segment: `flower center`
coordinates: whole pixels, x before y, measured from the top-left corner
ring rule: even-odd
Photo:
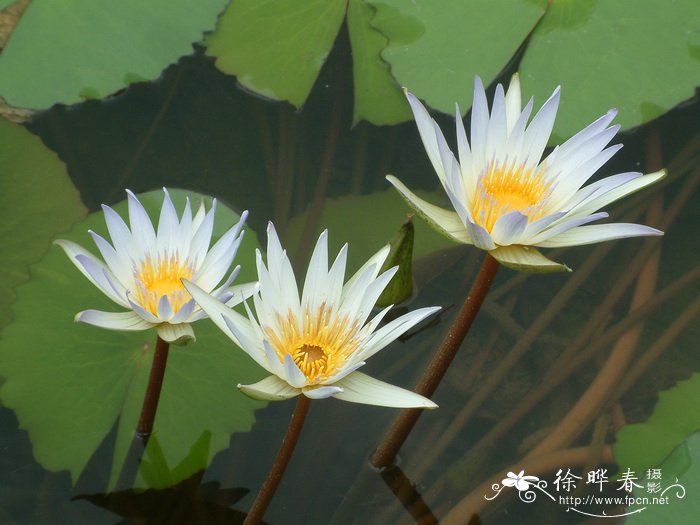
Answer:
[[[137,285],[136,292],[137,302],[149,312],[157,316],[157,308],[161,297],[167,296],[174,314],[192,298],[180,282],[182,278],[191,279],[193,274],[191,266],[183,262],[176,256],[158,257],[155,261],[149,257],[143,261],[135,277]]]
[[[543,216],[542,205],[550,192],[551,184],[544,179],[544,170],[535,171],[511,164],[507,166],[491,163],[484,174],[480,177],[479,184],[472,207],[472,215],[475,221],[491,233],[497,220],[503,215],[512,211],[518,211],[527,216],[529,223]]]
[[[352,323],[345,317],[339,317],[323,303],[316,311],[305,311],[301,320],[295,313],[289,312],[286,317],[277,314],[276,327],[264,327],[263,330],[281,362],[284,362],[285,356],[290,355],[295,363],[306,377],[308,385],[323,384],[334,377],[346,363],[348,359],[360,346],[360,341],[357,337],[357,323]]]

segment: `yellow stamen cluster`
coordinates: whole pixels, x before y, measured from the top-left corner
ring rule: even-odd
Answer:
[[[275,329],[264,327],[268,340],[282,363],[286,355],[290,355],[307,379],[307,384],[322,384],[335,375],[353,353],[358,349],[360,342],[356,336],[359,328],[356,322],[352,323],[345,317],[339,317],[323,303],[316,311],[305,311],[302,319],[298,319],[295,313],[289,312],[286,318],[278,315]]]
[[[502,165],[491,163],[479,181],[471,211],[475,222],[491,232],[497,220],[503,215],[512,211],[519,211],[528,217],[528,221],[531,222],[543,216],[542,203],[549,194],[552,184],[544,179],[544,170],[533,170],[514,165]]]
[[[192,279],[193,269],[176,255],[172,256],[159,257],[154,260],[149,257],[142,261],[135,277],[137,284],[135,292],[135,301],[152,314],[157,315],[157,307],[162,296],[167,296],[173,312],[177,312],[191,297],[182,284],[181,278]]]

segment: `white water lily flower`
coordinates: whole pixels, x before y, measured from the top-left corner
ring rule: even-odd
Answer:
[[[241,291],[251,286],[230,287],[240,268],[234,269],[224,283],[217,287],[230,268],[242,238],[242,228],[248,212],[242,214],[239,222],[231,228],[209,249],[212,236],[216,206],[216,199],[207,213],[203,202],[193,217],[188,198],[180,220],[166,189],[156,231],[141,202],[127,189],[130,229],[114,210],[107,205],[102,206],[112,244],[93,231],[89,231],[103,258],[103,262],[74,242],[66,240],[56,240],[78,269],[111,300],[129,310],[125,312],[107,312],[95,310],[85,310],[76,314],[76,320],[109,329],[135,331],[156,327],[159,337],[168,342],[182,344],[195,338],[190,323],[206,316],[182,285],[181,279],[187,278],[209,292],[219,301],[240,301]]]
[[[281,246],[272,223],[268,227],[267,266],[263,263],[261,253],[257,252],[257,267],[260,289],[253,297],[257,320],[246,303],[248,318],[224,306],[192,283],[185,282],[185,286],[211,319],[239,346],[272,375],[255,384],[237,386],[246,394],[256,399],[281,400],[302,394],[313,399],[332,397],[347,401],[383,406],[436,408],[435,403],[415,393],[374,379],[358,371],[365,361],[422,320],[437,311],[439,307],[422,308],[404,315],[377,329],[379,324],[391,307],[386,308],[367,321],[377,299],[395,273],[395,267],[379,275],[379,271],[389,252],[388,246],[379,251],[344,285],[347,250],[346,244],[328,269],[327,231],[322,233],[313,252],[300,299],[295,277],[289,259]]]
[[[532,98],[522,110],[519,80],[515,74],[506,95],[501,85],[497,85],[491,115],[480,78],[476,78],[471,121],[471,146],[467,138],[458,107],[456,111],[456,129],[459,163],[449,148],[440,129],[417,98],[406,91],[425,149],[455,211],[440,208],[418,197],[392,175],[387,178],[415,210],[434,227],[457,242],[473,245],[488,252],[502,264],[520,270],[541,272],[569,270],[566,266],[547,259],[535,247],[557,247],[581,245],[626,237],[662,235],[661,231],[642,225],[618,223],[585,225],[608,215],[597,210],[662,178],[664,171],[652,174],[624,173],[608,177],[585,186],[586,181],[622,146],[606,147],[620,127],[609,125],[617,113],[613,109],[555,149],[544,160],[540,160],[550,136],[558,107],[560,91],[558,87],[528,125],[533,103]]]

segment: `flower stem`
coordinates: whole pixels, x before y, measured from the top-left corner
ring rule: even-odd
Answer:
[[[169,348],[169,343],[157,336],[157,341],[150,373],[149,380],[137,428],[137,435],[142,441],[145,446],[152,432],[166,367]]]
[[[458,315],[448,332],[439,349],[426,369],[415,390],[418,394],[428,397],[432,396],[448,369],[479,311],[499,267],[499,263],[492,256],[487,255],[476,278]],[[372,465],[378,468],[383,468],[390,465],[423,411],[419,409],[406,409],[400,413],[371,458]]]
[[[243,523],[247,525],[256,525],[261,522],[264,514],[283,476],[299,437],[307,414],[309,409],[311,400],[302,394],[298,396],[296,406],[280,449],[268,475]]]

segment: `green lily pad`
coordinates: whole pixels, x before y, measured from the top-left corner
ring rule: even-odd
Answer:
[[[657,469],[661,479],[652,481],[652,483],[658,483],[658,487],[646,485],[651,480],[645,480],[641,488],[635,487],[634,496],[638,498],[648,498],[647,502],[642,502],[626,509],[628,513],[644,507],[640,512],[630,515],[625,522],[632,525],[655,525],[661,523],[673,523],[682,524],[695,522],[700,511],[700,499],[696,498],[700,491],[700,433],[696,432],[683,441]],[[638,473],[640,477],[647,474]],[[658,498],[656,503],[652,498]]]
[[[37,460],[48,470],[68,470],[75,482],[93,453],[116,424],[116,440],[109,486],[114,487],[125,460],[141,408],[156,339],[155,329],[142,332],[117,332],[73,322],[74,313],[87,308],[116,311],[120,309],[84,278],[57,246],[31,269],[31,279],[17,289],[18,297],[13,309],[14,322],[5,328],[0,344],[0,373],[6,380],[0,391],[1,402],[15,411],[22,428],[27,430]],[[211,432],[207,462],[219,451],[227,447],[232,433],[248,431],[254,420],[254,410],[264,405],[238,393],[235,383],[259,380],[263,374],[259,367],[207,319],[192,325],[198,341],[183,347],[171,346],[154,431],[159,451],[146,451],[146,457],[162,456],[164,465],[179,465],[205,431]],[[259,246],[252,231],[248,231],[235,261],[243,268],[237,283],[255,280],[254,249]],[[63,237],[88,247],[93,244],[87,232],[89,228],[107,235],[102,212],[91,215]],[[238,215],[219,204],[214,235],[219,235],[238,220]],[[141,200],[152,218],[156,217],[162,202],[162,191],[142,195]],[[176,471],[182,479],[207,466],[190,460]],[[177,210],[183,209],[185,191],[171,191]],[[126,216],[126,202],[114,207],[122,216]]]
[[[471,1],[455,0],[436,2],[415,2],[411,0],[367,0],[377,10],[371,24],[388,38],[389,42],[381,57],[390,64],[392,74],[398,82],[435,109],[450,114],[454,113],[455,101],[464,112],[471,106],[475,74],[479,75],[486,84],[490,83],[504,67],[533,29],[544,12],[546,2],[527,0],[475,0]]]
[[[412,211],[396,191],[391,189],[366,195],[348,195],[326,199],[314,236],[316,239],[323,229],[329,229],[329,253],[336,254],[345,243],[349,244],[347,264],[349,274],[358,268],[373,254],[390,241]],[[415,220],[414,225],[413,259],[456,244],[434,230],[421,220]],[[301,236],[308,216],[308,211],[291,218],[285,233],[285,245],[291,248],[293,254]],[[439,203],[439,199],[425,191],[416,191],[417,195]],[[381,220],[377,214],[377,210],[381,210]]]
[[[207,54],[216,58],[216,66],[225,73],[236,75],[241,85],[258,94],[276,100],[286,100],[299,107],[304,103],[332,46],[345,15],[346,3],[335,0],[311,0],[295,1],[273,0],[262,2],[258,0],[237,0],[231,4],[221,17],[218,28],[207,40]]]
[[[156,79],[165,67],[179,58],[192,52],[192,43],[200,41],[204,32],[213,29],[218,15],[227,4],[227,0],[153,0],[146,2],[138,0],[122,0],[118,2],[96,2],[92,0],[33,0],[24,13],[5,48],[0,55],[0,94],[10,105],[35,109],[45,109],[56,103],[72,104],[87,98],[101,98],[113,93],[133,82]]]
[[[64,231],[87,214],[78,193],[69,178],[64,165],[55,154],[44,146],[40,139],[22,127],[0,118],[0,208],[0,308],[0,328],[11,320],[10,307],[16,298],[14,288],[29,277],[28,267],[45,253],[56,233]]]
[[[623,426],[617,433],[614,453],[617,463],[623,467],[638,472],[657,466],[689,435],[700,428],[700,406],[697,401],[700,397],[700,374],[695,374],[688,380],[680,382],[673,388],[660,393],[658,402],[651,417],[644,423]]]
[[[348,6],[347,21],[353,60],[354,108],[353,125],[364,119],[375,125],[387,125],[403,122],[411,118],[411,112],[400,87],[391,75],[388,64],[379,55],[388,42],[384,36],[369,24],[376,11],[362,0],[350,0]]]
[[[626,2],[594,1],[575,2],[560,0],[554,2],[532,36],[520,66],[524,97],[534,95],[539,102],[544,102],[558,84],[562,86],[561,106],[554,130],[555,139],[559,141],[572,135],[613,107],[620,109],[617,120],[624,129],[637,126],[662,114],[682,101],[692,97],[696,86],[700,85],[700,3],[695,0],[681,0],[671,3],[661,0],[652,0],[636,6]]]

